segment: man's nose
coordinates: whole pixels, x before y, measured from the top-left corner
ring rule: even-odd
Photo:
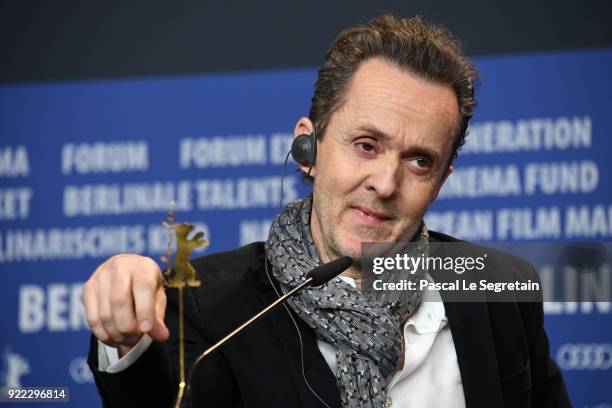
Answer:
[[[402,176],[402,164],[400,160],[392,159],[394,160],[388,159],[372,163],[372,167],[370,170],[370,175],[366,182],[366,187],[367,189],[376,193],[378,197],[385,199],[393,198],[398,192]]]

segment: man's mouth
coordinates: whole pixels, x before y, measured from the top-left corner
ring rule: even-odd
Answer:
[[[370,226],[378,226],[392,219],[389,215],[379,212],[364,207],[356,206],[350,206],[349,211],[363,223]]]

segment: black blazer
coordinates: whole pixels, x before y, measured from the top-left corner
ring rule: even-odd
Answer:
[[[542,303],[444,303],[456,351],[467,407],[565,407],[570,405],[563,380],[558,369],[549,357],[549,344],[543,325]],[[198,364],[192,380],[191,401],[195,407],[323,407],[306,385],[303,378],[298,335],[286,309],[280,307],[214,352]],[[265,253],[263,243],[254,243],[238,249],[202,257],[191,261],[203,283],[200,287],[185,289],[185,324],[186,358],[190,365],[197,355],[275,299],[276,295],[266,276],[264,266]],[[172,334],[170,340],[164,344],[154,343],[135,363],[121,373],[109,374],[97,370],[97,340],[92,336],[88,361],[105,407],[171,407],[176,394],[178,381],[177,312],[176,288],[166,291],[169,300],[165,320]],[[313,330],[294,314],[303,340],[304,373],[313,389],[332,408],[341,406],[335,378],[319,350]],[[502,269],[513,269],[536,275],[526,261],[497,253],[488,257],[487,265]],[[453,241],[450,237],[430,231],[433,241]]]

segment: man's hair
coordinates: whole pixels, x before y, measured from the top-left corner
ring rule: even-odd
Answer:
[[[344,30],[333,41],[326,55],[325,61],[319,71],[309,115],[314,125],[317,136],[322,141],[333,113],[343,104],[351,79],[360,65],[369,59],[378,57],[390,62],[402,69],[435,83],[452,86],[456,94],[461,117],[459,131],[454,144],[451,160],[455,159],[461,146],[465,143],[466,131],[476,103],[474,94],[478,81],[478,71],[469,59],[464,55],[460,45],[448,30],[440,26],[424,24],[420,17],[398,19],[388,13],[375,18],[366,24]]]

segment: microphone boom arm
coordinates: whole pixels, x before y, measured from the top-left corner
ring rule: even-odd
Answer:
[[[312,283],[313,278],[309,277],[300,284],[282,296],[238,327],[216,343],[205,351],[194,361],[194,366],[200,360],[215,350],[256,320],[271,311],[290,297],[296,292],[300,290],[304,287]]]
[[[192,374],[194,369],[201,360],[221,346],[237,334],[261,317],[262,317],[283,303],[296,292],[309,285],[312,284],[315,279],[313,276],[308,277],[301,283],[282,296],[277,299],[272,303],[249,319],[199,355],[192,365],[186,390],[185,391],[185,395],[189,395]],[[177,399],[177,406],[180,406],[182,398]]]

